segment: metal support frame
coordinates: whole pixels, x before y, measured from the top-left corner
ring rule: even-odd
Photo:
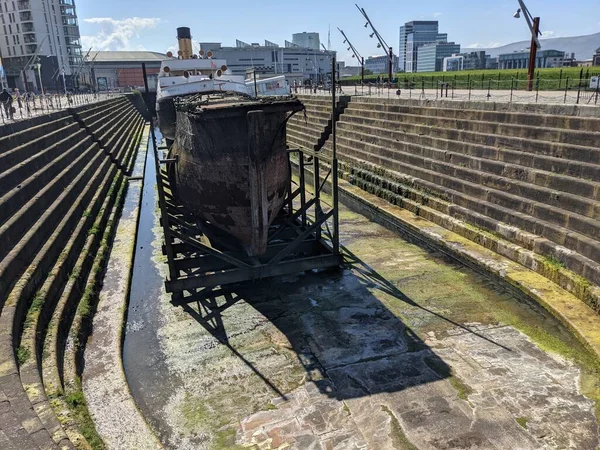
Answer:
[[[154,131],[152,137],[154,147],[161,223],[164,234],[163,254],[167,257],[169,272],[165,285],[167,292],[172,293],[174,303],[185,303],[195,300],[204,289],[230,284],[316,269],[339,267],[343,260],[339,250],[339,225],[337,185],[337,158],[335,150],[335,125],[333,129],[334,142],[333,158],[324,158],[331,167],[332,178],[331,205],[322,195],[327,177],[320,173],[320,161],[324,155],[307,149],[291,149],[287,151],[288,157],[294,156],[297,173],[292,179],[283,208],[270,227],[267,250],[264,255],[251,257],[243,250],[224,250],[213,247],[206,236],[204,224],[181,204],[177,200],[172,191],[167,173],[169,165],[177,164],[177,159],[163,158],[157,153],[167,147],[157,147]],[[335,76],[332,77],[332,100],[335,107]],[[312,188],[308,188],[306,180],[313,178]],[[335,75],[335,57],[332,61],[332,73]],[[307,175],[308,168],[312,159],[312,173]]]

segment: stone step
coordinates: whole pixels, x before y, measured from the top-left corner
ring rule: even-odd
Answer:
[[[118,174],[111,188],[110,200],[104,204],[100,214],[102,222],[107,223],[102,232],[88,238],[76,264],[78,271],[77,277],[70,277],[65,286],[52,312],[52,316],[49,321],[46,334],[42,337],[44,351],[42,355],[42,376],[46,393],[50,396],[55,396],[59,393],[64,391],[64,353],[66,349],[66,340],[71,328],[75,312],[85,293],[87,281],[94,271],[94,266],[99,258],[102,258],[102,240],[107,227],[113,227],[118,219],[117,214],[117,207],[118,195],[123,193],[125,186],[122,175]]]
[[[320,138],[325,128],[321,128],[312,124],[308,125],[302,124],[303,125],[293,124],[288,124],[285,132],[301,133],[312,138],[316,142]]]
[[[134,111],[132,105],[129,103],[123,105],[121,109],[110,114],[94,132],[95,138],[101,143],[105,139],[109,137],[111,132],[117,128],[120,124],[124,122],[129,115]]]
[[[126,122],[115,125],[104,145],[103,144],[104,150],[116,164],[119,164],[119,153],[121,152],[122,146],[126,139],[129,138],[135,127],[136,117],[140,115],[132,111],[131,115]]]
[[[146,126],[145,121],[142,117],[140,117],[138,126],[126,153],[123,159],[122,168],[126,174],[130,174],[134,170],[135,162],[138,150],[140,146],[143,136],[144,130]]]
[[[597,288],[582,277],[583,271],[579,274],[569,270],[557,270],[555,263],[550,261],[547,256],[537,253],[520,244],[518,241],[535,242],[537,248],[550,249],[548,255],[552,255],[554,262],[557,258],[568,267],[573,264],[590,274],[591,279],[600,277],[599,265],[581,256],[539,236],[531,235],[521,230],[477,213],[472,212],[462,213],[459,206],[448,203],[440,208],[438,204],[431,202],[434,198],[399,182],[391,181],[396,179],[394,174],[374,165],[368,168],[360,169],[360,173],[344,162],[339,165],[340,176],[360,188],[407,210],[418,216],[444,227],[488,249],[504,256],[544,276],[579,298],[594,309],[598,303]],[[410,195],[411,191],[423,196],[416,200]],[[471,223],[480,223],[485,225],[473,226]]]
[[[416,178],[396,170],[389,165],[383,166],[378,163],[365,163],[364,159],[349,155],[344,152],[338,154],[341,158],[341,167],[349,173],[348,180],[362,188],[362,180],[368,184],[375,183],[380,187],[375,189],[377,195],[387,198],[385,194],[380,192],[382,188],[406,198],[417,201],[424,206],[430,207],[479,229],[494,233],[513,243],[526,249],[561,261],[569,269],[575,273],[597,284],[600,284],[600,264],[578,253],[539,235],[519,228],[510,223],[494,217],[454,203],[455,197],[448,195],[451,191],[440,187],[434,183]],[[561,278],[561,285],[569,289],[574,288],[573,281],[568,278]],[[536,263],[532,263],[532,269],[544,272],[541,267],[536,267]],[[518,260],[519,255],[513,255],[516,261],[524,263]],[[325,150],[329,156],[331,150]],[[400,200],[399,205],[405,207]],[[419,214],[418,208],[414,213]],[[555,274],[548,274],[555,278]],[[347,164],[348,168],[343,167]]]
[[[459,118],[452,118],[380,111],[369,108],[362,108],[352,102],[347,110],[350,115],[354,114],[366,118],[387,120],[392,122],[418,124],[436,127],[461,130],[498,135],[504,135],[550,143],[558,142],[567,144],[585,146],[594,146],[596,142],[600,141],[600,132],[582,131],[559,128],[549,128],[510,123],[471,120]]]
[[[443,107],[438,104],[434,107],[414,103],[412,104],[407,103],[403,104],[397,101],[389,102],[384,101],[370,102],[355,99],[352,103],[355,107],[368,108],[379,111],[439,117],[464,119],[478,121],[519,124],[547,128],[559,128],[573,130],[597,132],[600,128],[600,119],[596,117],[575,116],[567,113],[557,114],[551,110],[545,113],[541,111],[536,113],[516,110],[490,110],[473,108],[461,103],[453,108],[451,103],[446,103]],[[510,105],[503,105],[497,104],[493,107],[510,107]]]
[[[72,118],[67,111],[61,111],[59,112],[40,116],[30,119],[9,124],[11,127],[20,125],[19,130],[0,138],[0,170],[10,166],[11,162],[2,162],[5,155],[18,147],[45,136],[52,132],[59,130],[72,123]],[[23,129],[24,124],[29,125]]]
[[[39,146],[35,144],[31,145],[28,152],[33,155],[18,163],[14,164],[8,169],[0,173],[0,205],[2,205],[2,197],[17,186],[21,185],[20,189],[26,191],[29,177],[35,176],[35,189],[39,189],[55,176],[61,165],[60,161],[69,159],[65,157],[65,150],[73,147],[85,137],[85,131],[80,129],[78,124],[74,123],[62,129],[60,134],[54,137],[62,137],[61,139],[44,146]],[[3,223],[3,217],[12,212],[6,210],[6,206],[0,206],[3,211],[0,214],[0,223]],[[21,156],[26,155],[23,151]]]
[[[74,108],[71,110],[82,120],[86,120],[95,115],[102,112],[107,108],[113,107],[116,105],[121,104],[127,101],[126,96],[121,96],[115,98]]]
[[[545,172],[568,176],[573,183],[579,184],[573,177],[594,181],[600,179],[600,165],[568,160],[552,156],[538,155],[518,150],[509,149],[442,138],[430,135],[418,134],[378,127],[378,123],[373,121],[371,125],[355,125],[341,120],[338,124],[338,130],[344,129],[346,133],[350,130],[365,130],[368,134],[388,139],[432,147],[441,150],[445,150],[470,156],[517,165],[535,169],[532,173]]]
[[[296,143],[298,145],[308,148],[312,149],[313,147],[317,145],[318,139],[315,135],[305,133],[301,131],[293,130],[287,130],[287,141]]]
[[[473,170],[487,173],[505,178],[505,187],[508,192],[528,198],[530,194],[534,200],[543,201],[561,208],[596,219],[600,219],[600,204],[596,201],[600,200],[600,183],[594,183],[571,177],[531,169],[518,165],[442,150],[432,147],[381,137],[377,134],[377,129],[362,127],[347,128],[344,123],[339,129],[339,136],[353,141],[357,145],[367,144],[379,146],[385,149],[396,149],[412,155],[418,155],[457,166],[458,171]],[[496,185],[499,179],[493,179],[492,187]],[[468,180],[469,174],[463,175],[456,174]],[[566,193],[560,195],[557,191]]]
[[[0,199],[0,224],[0,258],[4,257],[30,225],[34,221],[41,215],[47,205],[52,203],[68,184],[93,156],[91,137],[85,137],[82,141],[77,143],[70,148],[61,156],[31,176],[19,187],[14,188]],[[82,133],[78,137],[86,135]]]
[[[14,349],[19,342],[20,334],[20,324],[22,324],[34,294],[39,288],[48,273],[81,219],[85,210],[89,206],[108,170],[112,165],[106,157],[104,163],[98,165],[91,161],[87,168],[73,182],[48,210],[57,212],[61,216],[55,217],[48,213],[44,214],[48,220],[54,219],[53,234],[46,239],[42,247],[29,264],[27,269],[11,291],[2,310],[0,317],[0,327],[12,330],[11,339],[0,341],[0,366],[11,372],[16,371],[11,382],[19,381],[20,389],[13,385],[11,389],[15,402],[19,401],[21,410],[31,410],[36,420],[29,417],[28,421],[34,423],[39,422],[43,429],[43,424],[35,412],[18,374]],[[39,235],[41,226],[49,225],[40,220],[32,230]],[[0,383],[6,393],[6,383],[0,378]],[[23,239],[31,239],[34,235],[30,233]]]
[[[31,358],[19,367],[21,381],[30,401],[44,425],[51,433],[56,443],[60,445],[72,445],[52,409],[41,377],[42,371],[41,363],[47,326],[65,286],[70,280],[87,278],[87,260],[92,261],[105,227],[116,193],[108,194],[118,169],[113,164],[106,174],[82,218],[79,222],[41,287],[35,297],[39,304],[31,304],[25,324],[30,323],[30,328],[22,330],[21,347],[29,349]],[[85,290],[81,282],[81,291]],[[119,183],[123,177],[118,176]],[[93,226],[94,232],[89,233]]]
[[[400,132],[404,131],[408,133],[418,134],[478,144],[523,151],[538,155],[558,157],[574,161],[578,161],[596,164],[600,163],[600,149],[556,142],[554,143],[510,136],[484,133],[417,124],[380,119],[373,119],[362,116],[360,111],[351,111],[351,104],[341,117],[341,121],[354,124],[375,126]]]
[[[130,105],[130,103],[126,101],[122,101],[122,102],[105,107],[94,114],[82,120],[83,124],[88,130],[97,139],[103,126],[108,122],[110,122],[122,112],[126,110]]]
[[[24,208],[12,217],[0,230],[4,231],[1,247],[7,246],[9,252],[0,262],[0,278],[3,286],[2,293],[3,297],[16,280],[26,269],[38,251],[48,240],[56,225],[76,200],[89,180],[102,168],[107,169],[103,163],[105,156],[102,152],[98,151],[97,145],[93,144],[80,158],[86,157],[81,168],[77,163],[80,159],[73,163],[69,169],[64,169],[69,172],[69,177],[65,177],[60,185],[53,183],[52,187],[59,190],[53,198],[37,205],[35,198]],[[5,298],[0,297],[0,306],[4,303]],[[72,169],[77,166],[77,170]]]
[[[144,122],[140,115],[136,114],[129,126],[123,133],[123,138],[117,143],[113,153],[115,157],[115,162],[117,163],[118,167],[127,171],[132,155],[137,149],[136,142],[139,142],[140,134],[143,128]]]
[[[408,162],[375,155],[345,145],[340,142],[338,148],[340,158],[346,155],[365,161],[371,162],[381,166],[407,175],[410,183],[432,192],[437,196],[463,207],[517,227],[534,234],[547,238],[596,262],[600,262],[600,243],[594,239],[557,224],[562,216],[556,211],[542,204],[531,202],[531,206],[525,205],[530,210],[524,213],[518,209],[524,209],[523,202],[517,197],[506,194],[501,191],[485,188],[474,183],[460,180],[433,170],[415,166]],[[588,234],[593,234],[589,229]]]
[[[118,120],[113,120],[111,124],[107,123],[107,127],[97,133],[96,136],[103,149],[108,150],[110,141],[119,137],[122,130],[126,128],[136,116],[140,114],[132,107],[125,109],[123,114],[118,117]]]

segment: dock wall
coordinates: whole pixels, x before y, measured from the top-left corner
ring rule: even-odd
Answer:
[[[340,176],[353,185],[436,225],[441,226],[545,277],[584,302],[596,312],[600,311],[600,182],[600,108],[583,106],[528,105],[487,103],[427,102],[379,99],[353,96],[337,122],[337,152],[340,163]],[[304,95],[306,115],[298,114],[287,123],[288,146],[314,147],[331,112],[331,99]],[[331,138],[321,150],[331,154]]]

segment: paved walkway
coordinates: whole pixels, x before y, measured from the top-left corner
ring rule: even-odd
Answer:
[[[27,100],[23,97],[20,107],[17,100],[13,97],[14,100],[12,106],[16,109],[11,119],[6,114],[3,105],[0,105],[0,125],[28,119],[37,116],[51,113],[69,108],[102,101],[106,100],[120,94],[105,93],[99,94],[90,94],[56,95],[36,96]]]

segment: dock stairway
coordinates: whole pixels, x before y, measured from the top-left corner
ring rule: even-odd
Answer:
[[[0,128],[0,449],[74,449],[93,437],[78,427],[69,408],[79,407],[84,400],[77,382],[81,368],[78,354],[87,337],[86,324],[93,314],[95,294],[127,184],[126,178],[140,143],[145,121],[126,95],[108,100],[50,114]]]

